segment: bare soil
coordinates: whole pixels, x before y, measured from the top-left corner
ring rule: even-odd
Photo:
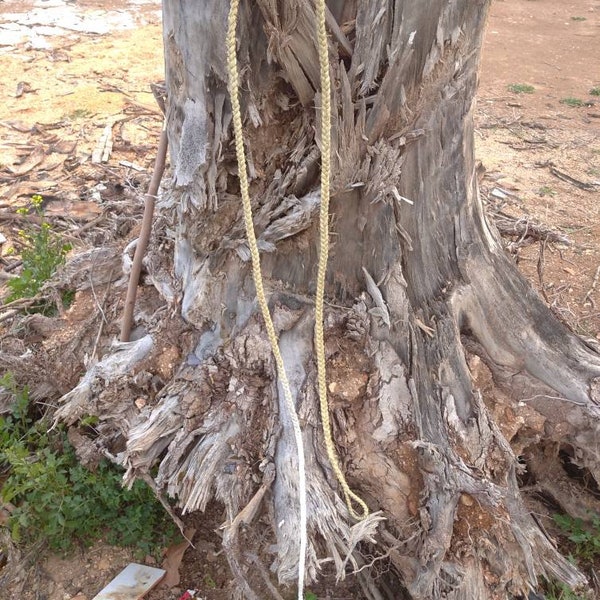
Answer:
[[[149,85],[163,78],[159,1],[95,0],[64,1],[6,0],[0,4],[0,92],[5,101],[0,105],[0,241],[0,283],[9,276],[22,222],[14,209],[27,205],[32,194],[42,194],[52,223],[80,249],[104,243],[107,228],[125,243],[135,237],[142,206],[141,196],[149,180],[162,119]],[[494,0],[486,38],[475,124],[482,194],[491,212],[504,219],[514,233],[507,241],[517,263],[557,313],[579,334],[600,340],[600,97],[589,92],[600,85],[600,3],[596,0]],[[48,555],[22,571],[26,582],[21,599],[89,600],[134,557],[132,552],[99,543],[66,559]],[[215,505],[204,515],[194,515],[187,524],[197,529],[193,548],[186,550],[179,584],[170,589],[158,589],[149,595],[150,600],[176,600],[187,588],[199,591],[197,597],[212,600],[233,597],[229,572],[220,550],[221,509]],[[96,308],[91,292],[79,295],[66,317],[74,333]],[[313,589],[319,598],[337,599],[362,597],[354,582],[339,587],[327,582]],[[90,158],[108,128],[112,135],[112,150],[106,162],[93,163]],[[75,16],[53,24],[44,11],[57,6]],[[61,386],[67,386],[76,373],[57,374]],[[0,587],[0,598],[14,598],[15,590]],[[525,84],[534,88],[528,93],[509,90]],[[568,244],[551,242],[557,236],[568,237]],[[114,323],[104,334],[116,335]]]

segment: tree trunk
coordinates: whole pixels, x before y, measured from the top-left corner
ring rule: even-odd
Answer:
[[[238,52],[253,209],[270,306],[301,421],[306,448],[310,536],[307,577],[315,580],[326,561],[333,561],[339,576],[357,569],[367,598],[406,598],[517,598],[537,588],[539,576],[554,577],[576,587],[586,579],[561,555],[528,512],[518,476],[529,469],[543,491],[561,503],[551,464],[564,474],[558,451],[600,483],[600,356],[554,317],[502,251],[496,230],[485,220],[474,171],[473,106],[481,42],[489,0],[328,1],[333,114],[332,239],[327,285],[326,346],[334,439],[350,484],[375,514],[364,523],[351,521],[324,451],[315,387],[313,316],[318,245],[320,96],[314,8],[310,1],[244,1],[238,29]],[[250,555],[268,556],[281,585],[294,585],[298,560],[298,502],[295,446],[290,419],[278,390],[274,363],[256,302],[242,220],[225,65],[226,2],[163,1],[172,179],[162,192],[147,267],[153,282],[173,310],[138,340],[113,353],[111,367],[97,366],[65,400],[58,416],[73,423],[94,401],[105,431],[124,436],[129,479],[158,466],[155,486],[176,497],[184,512],[203,510],[213,498],[223,503],[227,513],[225,550],[246,597],[255,597]],[[161,360],[175,362],[184,355],[176,372],[140,415],[130,409],[134,387],[150,390],[139,374],[154,373]],[[576,509],[583,513],[598,502],[581,491]]]

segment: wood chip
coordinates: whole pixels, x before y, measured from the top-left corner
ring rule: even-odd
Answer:
[[[108,160],[112,151],[112,125],[108,124],[104,129],[102,134],[92,154],[92,163],[96,164],[109,162]]]

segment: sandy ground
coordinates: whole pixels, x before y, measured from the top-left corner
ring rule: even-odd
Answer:
[[[160,3],[152,1],[100,0],[63,1],[5,0],[0,3],[0,92],[4,100],[0,107],[0,225],[1,255],[5,265],[20,224],[13,219],[14,208],[25,205],[34,192],[48,199],[47,213],[91,227],[110,203],[118,202],[125,193],[138,200],[149,178],[162,119],[149,86],[163,78]],[[600,97],[589,92],[600,85],[600,2],[593,0],[495,0],[487,31],[476,120],[482,192],[491,209],[516,218],[533,232],[540,224],[570,238],[571,245],[557,245],[515,234],[513,247],[518,264],[557,312],[580,334],[600,339]],[[89,600],[134,557],[130,552],[99,544],[66,560],[50,557],[36,565],[25,598]],[[187,587],[198,590],[198,598],[227,598],[228,569],[219,554],[220,540],[216,530],[222,516],[218,511],[196,520],[198,545],[186,553],[182,583],[174,589],[152,592],[152,600],[176,600]],[[107,161],[94,164],[89,159],[104,137],[108,128],[113,151]],[[325,585],[319,592],[319,598],[358,598],[350,592]],[[510,92],[509,85],[532,85],[531,93]],[[12,598],[10,590],[0,590],[0,598]]]

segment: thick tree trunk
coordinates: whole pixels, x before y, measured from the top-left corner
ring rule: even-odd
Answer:
[[[556,457],[561,449],[600,483],[600,356],[556,320],[504,255],[495,232],[485,220],[474,174],[472,114],[479,54],[489,0],[329,1],[329,20],[333,110],[332,245],[328,275],[327,350],[334,435],[349,482],[377,514],[364,523],[351,522],[324,452],[316,398],[313,353],[313,297],[316,273],[319,193],[319,80],[313,4],[299,0],[243,2],[238,49],[254,212],[271,308],[304,432],[309,492],[308,578],[316,578],[324,561],[333,560],[340,576],[376,558],[373,568],[360,570],[362,585],[368,598],[400,597],[399,585],[414,599],[502,598],[527,594],[544,574],[578,586],[585,578],[555,548],[529,514],[518,486],[518,474],[529,465],[543,488],[561,502],[541,457]],[[270,555],[280,583],[294,584],[298,559],[296,457],[290,420],[277,389],[274,364],[256,303],[242,223],[231,131],[224,44],[228,3],[164,0],[164,19],[172,180],[163,193],[148,268],[155,285],[190,326],[184,336],[171,339],[176,316],[156,323],[154,333],[123,347],[127,361],[142,373],[175,346],[187,358],[141,417],[129,410],[123,388],[134,379],[123,366],[120,373],[97,369],[66,399],[59,416],[73,422],[93,395],[93,380],[108,382],[97,403],[107,430],[117,431],[127,439],[124,460],[132,478],[159,464],[156,487],[176,496],[184,511],[203,510],[214,497],[227,509],[226,551],[246,596],[253,597],[249,554]],[[479,389],[489,372],[498,388]],[[375,580],[380,558],[389,572]],[[595,501],[581,494],[580,511]]]

